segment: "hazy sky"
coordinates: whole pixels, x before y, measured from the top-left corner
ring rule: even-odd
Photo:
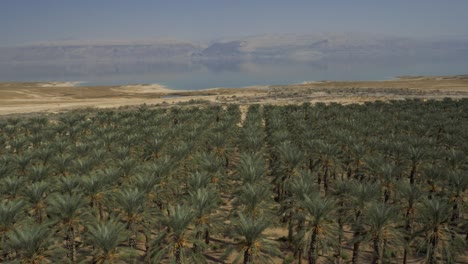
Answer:
[[[395,35],[430,37],[435,36],[468,36],[468,0],[318,0],[173,0],[169,1],[151,0],[0,0],[0,46],[66,40],[118,40],[149,39],[165,36],[169,36],[184,39],[207,39],[228,36],[242,36],[266,33],[368,32]]]

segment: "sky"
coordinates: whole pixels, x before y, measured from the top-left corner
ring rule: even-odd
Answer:
[[[278,33],[308,34],[313,33],[375,33],[396,36],[433,37],[443,36],[468,37],[468,0],[460,0],[294,0],[173,0],[169,1],[155,0],[0,0],[0,47],[42,42],[52,42],[68,40],[119,40],[124,41],[152,39],[166,37],[190,40],[207,40],[225,37]]]

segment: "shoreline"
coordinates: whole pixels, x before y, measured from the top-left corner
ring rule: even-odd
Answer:
[[[391,80],[369,81],[317,81],[298,84],[278,85],[261,85],[229,88],[223,87],[217,87],[198,90],[175,90],[160,84],[141,84],[102,86],[84,86],[77,82],[6,82],[0,83],[0,115],[4,115],[41,112],[46,113],[53,113],[83,108],[112,108],[145,104],[158,105],[175,105],[192,101],[201,101],[214,104],[228,104],[232,103],[243,104],[298,104],[306,102],[314,103],[319,102],[335,102],[345,104],[379,100],[401,100],[410,98],[433,99],[441,99],[446,97],[457,98],[468,98],[468,75],[456,75],[454,76],[399,76]]]

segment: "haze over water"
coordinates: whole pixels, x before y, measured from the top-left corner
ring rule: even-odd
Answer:
[[[76,81],[83,82],[79,85],[108,85],[147,84],[158,83],[172,89],[191,90],[219,87],[239,87],[259,85],[290,84],[326,80],[384,80],[403,75],[448,75],[467,74],[468,60],[448,60],[446,61],[396,61],[374,62],[352,61],[332,61],[298,62],[291,61],[249,62],[219,62],[212,64],[207,63],[203,64],[195,63],[191,64],[146,62],[81,64],[72,63],[44,64],[0,64],[0,81],[44,81],[48,82],[57,81]]]
[[[298,83],[323,80],[380,80],[402,75],[455,75],[468,73],[468,15],[468,1],[406,0],[383,1],[361,0],[354,1],[256,0],[223,1],[215,0],[185,1],[143,0],[132,1],[116,0],[92,0],[70,1],[48,0],[4,0],[0,6],[0,81],[81,81],[83,85],[119,85],[139,83],[158,83],[174,89],[200,89],[205,88]],[[158,40],[167,39],[150,47],[143,40]],[[92,47],[97,43],[108,43],[97,49]]]

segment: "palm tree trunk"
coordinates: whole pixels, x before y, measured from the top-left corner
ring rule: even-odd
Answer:
[[[372,264],[381,264],[381,258],[379,240],[380,239],[376,238],[373,241],[373,250],[374,248]]]
[[[329,171],[328,164],[325,168],[324,174],[323,177],[324,187],[325,195],[327,195],[328,191],[328,177]]]
[[[357,264],[358,262],[359,252],[360,246],[360,242],[358,239],[353,245],[353,251],[352,260],[352,264]],[[360,231],[356,231],[354,234],[354,238],[356,238],[360,236]]]
[[[301,264],[302,262],[302,260],[303,248],[301,244],[294,243],[294,250],[296,257],[297,255],[298,260],[298,264]],[[301,233],[301,232],[303,228],[303,218],[299,218],[296,229],[296,233]]]
[[[416,165],[413,165],[411,170],[409,180],[410,178],[410,184],[413,185],[415,180],[416,170]]]
[[[287,217],[288,217],[288,242],[291,243],[292,243],[293,239],[293,227],[292,212],[290,212]]]
[[[412,226],[410,218],[412,213],[412,206],[411,204],[407,207],[405,215],[405,229],[406,233],[404,238],[407,244],[404,249],[403,256],[403,264],[407,264],[408,251],[410,236],[411,228]]]
[[[438,230],[437,226],[433,231],[433,235],[431,236],[430,241],[428,256],[428,264],[434,264],[436,263],[435,258],[435,251],[437,246],[438,240],[437,234]]]
[[[341,217],[339,217],[337,223],[338,221],[338,228],[339,226],[338,235],[338,245],[336,253],[335,258],[337,261],[337,263],[341,263],[342,248],[343,232],[343,225]],[[341,204],[340,206],[342,206]]]
[[[380,262],[378,263],[384,263],[387,259],[385,258],[386,254],[387,245],[387,241],[388,240],[384,239],[381,247],[380,248],[379,256]]]
[[[74,263],[76,260],[76,249],[75,236],[75,232],[73,226],[71,226],[69,232],[69,241],[67,242],[69,247],[69,257],[72,263]]]
[[[385,188],[384,193],[384,203],[387,204],[390,198],[391,194],[389,188]]]
[[[460,217],[459,209],[459,205],[457,201],[455,201],[455,202],[452,209],[452,214],[450,220],[453,223],[457,221]],[[457,200],[458,200],[459,196],[458,195],[454,198]]]
[[[181,246],[177,244],[176,247],[175,252],[174,256],[175,254],[175,259],[177,264],[182,264],[181,253]]]
[[[149,253],[150,247],[150,231],[145,230],[144,232],[145,238],[145,256]]]
[[[42,218],[41,210],[39,206],[37,209],[36,207],[35,215],[36,221],[40,224],[41,224],[43,219]]]
[[[244,262],[242,263],[247,264],[253,263],[252,262],[252,257],[250,252],[250,248],[249,248],[245,250],[244,253]]]
[[[405,246],[403,254],[403,264],[407,264],[407,259],[408,251],[406,247],[407,246]]]
[[[131,220],[127,222],[127,230],[131,231],[130,232],[130,236],[128,240],[129,247],[132,248],[136,248],[136,234],[133,221],[131,221]]]
[[[360,181],[362,181],[362,175],[361,177],[360,172],[359,163],[360,163],[359,159],[357,160],[356,161],[356,167],[354,171],[354,178]]]
[[[316,251],[317,235],[318,227],[314,225],[310,240],[310,243],[308,253],[308,263],[311,264],[316,264],[316,260],[315,251]]]
[[[205,241],[205,245],[206,244],[208,245],[210,242],[210,234],[208,229],[206,230],[205,231],[204,237]]]
[[[225,161],[225,165],[226,173],[227,173],[230,163],[229,156],[226,154],[224,154]]]
[[[352,178],[352,169],[351,165],[347,165],[346,173],[348,181],[349,180]]]

